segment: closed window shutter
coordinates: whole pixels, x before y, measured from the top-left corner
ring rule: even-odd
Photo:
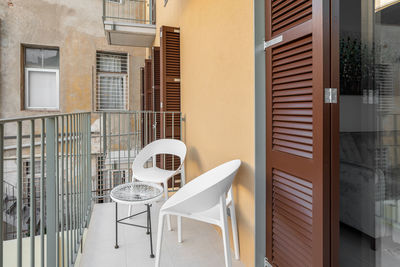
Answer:
[[[267,257],[272,266],[329,266],[330,254],[330,194],[329,190],[330,176],[330,159],[329,104],[324,104],[323,97],[324,87],[330,87],[330,9],[330,0],[266,0],[266,38],[272,45],[266,49],[266,67],[267,161],[267,220],[266,224],[267,236]]]
[[[181,112],[181,84],[180,61],[180,29],[174,27],[162,26],[160,29],[160,96],[160,111],[167,112]],[[180,116],[178,113],[171,114],[165,114],[161,120],[163,126],[161,136],[168,138],[181,139]],[[180,166],[179,158],[167,155],[165,158],[165,164],[164,168],[170,170],[175,169]],[[175,177],[175,186],[179,186],[180,175]]]

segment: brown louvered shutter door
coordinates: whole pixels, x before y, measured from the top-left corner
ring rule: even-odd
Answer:
[[[329,87],[330,79],[329,31],[330,23],[329,7],[330,2],[326,0],[266,0],[266,36],[267,44],[271,44],[266,50],[267,146],[267,259],[275,266],[312,266],[316,267],[329,266],[330,249],[329,244],[330,218],[329,171],[330,167],[329,104],[324,104],[323,99],[324,88]]]
[[[160,30],[160,80],[161,84],[160,93],[160,110],[164,112],[181,112],[180,103],[181,100],[180,95],[181,91],[180,70],[180,32],[179,28],[164,26],[162,26]],[[181,131],[180,126],[180,119],[177,113],[173,115],[167,113],[161,117],[162,125],[162,131],[161,136],[168,138],[180,139],[180,135]],[[175,169],[180,166],[179,158],[166,155],[165,160],[165,168],[170,170]],[[180,181],[180,175],[175,178],[175,186],[178,186],[177,182]]]
[[[152,62],[149,58],[145,60],[144,75],[144,92],[145,90],[144,99],[144,110],[147,111],[152,111],[153,109],[153,104],[152,73]],[[143,133],[142,135],[144,139],[144,143],[143,144],[145,145],[149,143],[153,140],[152,131],[152,123],[153,119],[150,113],[144,113],[143,116],[144,127],[142,129]]]
[[[153,110],[156,112],[154,118],[155,116],[155,124],[154,122],[156,134],[155,132],[156,141],[157,140],[161,138],[161,130],[160,132],[161,127],[160,106],[160,47],[153,47],[152,50],[152,57],[153,79]],[[157,155],[157,166],[161,168],[161,157]]]

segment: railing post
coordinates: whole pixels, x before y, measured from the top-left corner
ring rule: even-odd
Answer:
[[[46,212],[46,217],[47,251],[47,266],[56,266],[56,208],[55,204],[56,200],[55,189],[56,184],[55,181],[55,139],[55,118],[47,118],[46,121]]]
[[[103,127],[102,126],[103,143],[103,151],[102,151],[105,156],[107,149],[106,151],[107,145],[107,127],[106,129],[107,122],[106,117],[106,113],[102,113]],[[89,127],[89,131],[90,133],[90,129]]]
[[[87,159],[88,161],[88,165],[87,172],[88,178],[87,176],[88,182],[88,207],[88,221],[90,220],[91,210],[91,206],[92,196],[91,192],[92,188],[91,166],[91,116],[92,115],[88,114],[88,122],[87,120],[88,128],[88,140],[87,144],[88,148],[87,147],[88,155]]]
[[[18,121],[17,124],[17,180],[17,267],[22,267],[22,121]]]
[[[3,182],[4,176],[3,178],[4,166],[4,154],[3,156],[4,150],[4,125],[0,123],[0,207],[3,207]],[[0,267],[4,266],[3,265],[3,216],[3,212],[0,212],[0,262]]]
[[[153,0],[149,0],[149,24],[153,24]]]

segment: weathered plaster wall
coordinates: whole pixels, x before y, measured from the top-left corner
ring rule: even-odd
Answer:
[[[255,164],[254,113],[254,44],[253,1],[207,0],[170,0],[165,8],[163,0],[157,0],[157,33],[155,45],[159,45],[159,27],[163,25],[180,27],[181,45],[181,101],[182,111],[186,118],[184,133],[188,151],[186,166],[188,181],[202,173],[224,162],[237,158],[242,159],[242,165],[234,183],[234,196],[236,203],[239,228],[239,234],[241,254],[241,261],[248,267],[254,266],[254,168]]]
[[[20,107],[21,55],[21,44],[33,44],[59,47],[60,51],[60,112],[92,111],[92,96],[94,73],[96,61],[96,50],[113,51],[122,51],[130,54],[130,91],[129,95],[130,109],[140,109],[140,75],[139,68],[144,64],[145,48],[139,48],[112,46],[107,45],[102,20],[102,0],[70,0],[66,1],[54,0],[11,0],[12,6],[7,5],[7,1],[0,1],[0,66],[1,70],[0,77],[0,118],[39,114],[44,112],[21,111]]]

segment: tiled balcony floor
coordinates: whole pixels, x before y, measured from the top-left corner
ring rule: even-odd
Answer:
[[[149,257],[150,252],[148,236],[145,229],[138,228],[119,224],[119,249],[114,249],[115,239],[115,203],[95,204],[83,251],[83,254],[80,260],[80,267],[150,267],[154,266],[154,260]],[[218,267],[225,266],[222,239],[214,227],[208,224],[183,218],[182,225],[183,243],[177,243],[176,221],[174,217],[171,217],[173,231],[168,231],[166,225],[164,234],[161,261],[161,267],[185,267],[189,266],[194,267]],[[158,218],[158,211],[162,203],[155,203],[152,208],[152,220],[154,252],[156,245]],[[144,214],[129,220],[133,223],[146,225],[146,215]],[[127,206],[123,205],[119,205],[119,216],[127,216]],[[243,267],[244,265],[239,261],[232,259],[233,267]],[[134,208],[134,212],[138,212],[146,207],[138,206]]]

